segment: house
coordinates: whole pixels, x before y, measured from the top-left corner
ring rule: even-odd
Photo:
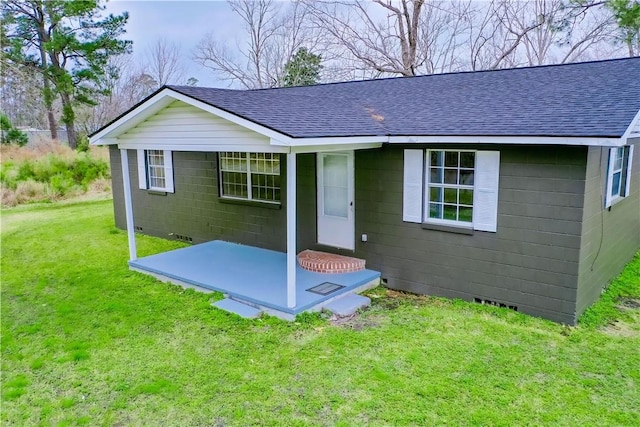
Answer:
[[[393,289],[500,305],[559,322],[573,324],[640,248],[640,149],[633,150],[640,141],[640,57],[584,63],[327,84],[313,86],[257,90],[231,90],[167,85],[91,136],[91,144],[110,146],[116,225],[128,230],[132,263],[136,260],[134,231],[199,244],[212,241],[232,242],[282,253],[282,291],[289,309],[299,308],[300,289],[296,289],[297,253],[309,249],[361,258]]]

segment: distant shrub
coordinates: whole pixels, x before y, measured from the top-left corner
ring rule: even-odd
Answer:
[[[28,142],[28,137],[26,133],[14,127],[11,123],[8,117],[4,114],[0,112],[0,143],[5,144],[16,144],[21,147],[26,145]]]
[[[77,146],[76,150],[79,152],[85,152],[89,151],[90,146],[89,143],[89,139],[87,135],[82,134],[78,136],[77,142]]]
[[[109,165],[105,159],[87,152],[63,151],[59,153],[42,155],[37,157],[26,154],[19,160],[12,160],[6,161],[0,165],[0,185],[2,189],[1,202],[3,206],[14,206],[18,204],[36,201],[49,201],[81,194],[89,191],[104,192],[109,190],[108,180],[110,176]]]

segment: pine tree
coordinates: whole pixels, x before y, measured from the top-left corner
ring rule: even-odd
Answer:
[[[302,46],[285,65],[283,81],[281,86],[287,87],[292,86],[304,86],[313,85],[319,83],[320,76],[320,72],[323,66],[321,64],[322,56],[314,54]]]
[[[2,49],[3,61],[9,61],[16,65],[37,70],[43,76],[43,101],[48,111],[50,128],[54,139],[56,126],[52,108],[53,101],[57,95],[62,103],[62,121],[66,126],[70,146],[76,149],[78,137],[75,126],[75,107],[80,104],[95,105],[94,96],[107,90],[101,84],[109,74],[118,72],[108,67],[109,57],[129,52],[132,42],[118,39],[124,34],[128,14],[100,16],[104,7],[99,0],[8,0],[2,4],[2,34],[5,42]]]

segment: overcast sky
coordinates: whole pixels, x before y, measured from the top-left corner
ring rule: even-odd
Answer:
[[[133,41],[133,49],[136,60],[141,60],[145,50],[158,39],[163,37],[172,42],[180,43],[184,61],[188,68],[188,77],[192,76],[198,79],[200,86],[209,86],[226,87],[227,83],[217,81],[212,72],[195,63],[191,58],[195,47],[199,40],[208,32],[213,32],[219,37],[235,37],[241,24],[238,17],[232,12],[226,2],[213,0],[191,1],[132,0],[109,0],[106,5],[106,13],[120,14],[124,11],[129,11],[129,19],[125,38]]]

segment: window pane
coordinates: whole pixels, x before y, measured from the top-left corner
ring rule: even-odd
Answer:
[[[616,157],[615,162],[614,168],[615,170],[619,170],[622,169],[622,164],[623,160],[622,157]]]
[[[442,209],[443,205],[439,203],[430,203],[429,206],[429,217],[432,218],[441,219],[442,217]]]
[[[460,167],[463,168],[468,168],[473,169],[475,165],[475,153],[473,152],[462,152],[460,155]]]
[[[613,174],[612,192],[612,196],[618,196],[620,195],[621,177],[621,172],[617,172]]]
[[[431,168],[430,181],[432,183],[442,183],[443,181],[443,169],[439,168]]]
[[[248,198],[247,175],[242,173],[234,172],[230,172],[222,171],[222,179],[223,183],[222,187],[223,191],[223,195],[228,196],[242,198]]]
[[[347,218],[348,214],[347,192],[347,188],[343,187],[330,187],[324,186],[324,214],[327,215]]]
[[[443,158],[444,152],[442,151],[431,151],[430,158],[430,166],[442,166],[443,164]]]
[[[474,184],[474,171],[472,170],[461,170],[460,173],[460,185],[464,185],[473,186]]]
[[[459,216],[458,220],[461,221],[468,222],[472,222],[472,208],[470,207],[465,207],[461,206],[460,208],[459,206]]]
[[[457,184],[458,175],[458,171],[454,169],[445,169],[444,176],[444,182],[447,184]]]
[[[323,171],[324,211],[325,215],[335,216],[347,218],[348,214],[348,190],[347,185],[348,179],[348,159],[346,155],[334,154],[328,154],[323,156]]]
[[[444,207],[443,215],[443,219],[454,220],[456,220],[457,214],[457,206],[455,205],[451,205],[445,204]]]
[[[432,202],[442,202],[443,193],[443,189],[438,187],[430,187],[430,194],[429,201]]]
[[[459,154],[460,153],[456,152],[447,151],[446,153],[445,151],[445,167],[458,167],[459,163],[458,162]]]
[[[461,205],[465,205],[472,206],[473,204],[473,190],[461,189],[459,192],[459,202]]]
[[[444,199],[445,203],[449,203],[456,204],[458,203],[457,198],[457,189],[444,188]]]

